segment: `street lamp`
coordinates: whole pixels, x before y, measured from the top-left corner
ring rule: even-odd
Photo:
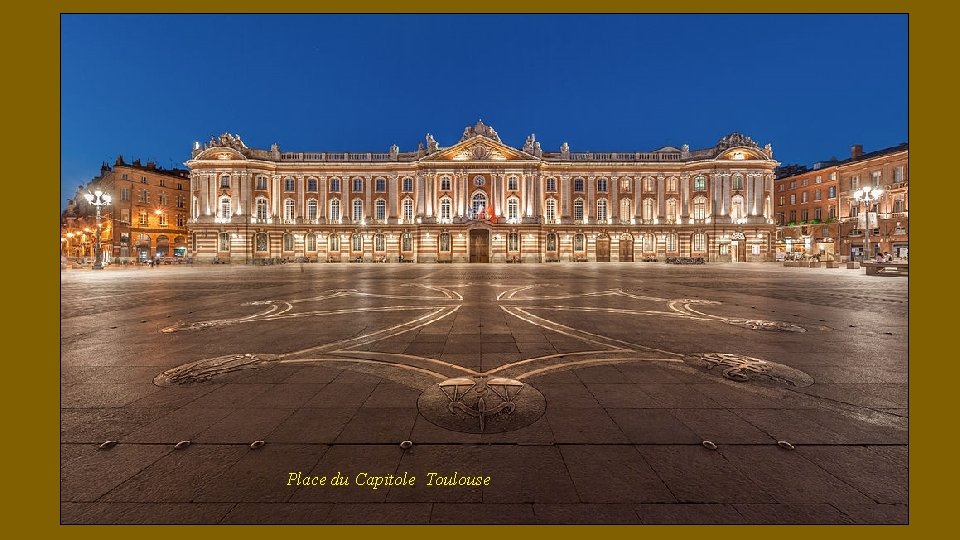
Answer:
[[[112,199],[111,196],[98,189],[93,193],[89,192],[83,195],[87,202],[96,208],[96,233],[95,254],[95,262],[91,269],[103,269],[103,261],[101,245],[101,206],[109,205]]]
[[[878,200],[884,190],[870,186],[864,186],[854,192],[853,196],[858,203],[864,205],[865,219],[865,227],[864,231],[865,237],[865,248],[863,260],[865,262],[870,260],[870,243],[869,239],[870,223],[870,208]]]

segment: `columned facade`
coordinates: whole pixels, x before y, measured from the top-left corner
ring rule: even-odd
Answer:
[[[277,145],[268,150],[248,148],[236,135],[224,134],[204,145],[196,142],[189,162],[191,194],[189,223],[190,251],[196,260],[251,263],[281,258],[329,262],[635,262],[665,260],[670,257],[702,257],[710,261],[773,261],[774,217],[771,203],[775,163],[770,145],[761,148],[748,137],[734,133],[703,150],[667,147],[651,152],[572,152],[565,142],[559,152],[544,152],[532,134],[521,149],[505,145],[493,128],[480,122],[466,128],[458,143],[442,148],[430,134],[416,152],[401,152],[395,145],[387,153],[281,152]]]

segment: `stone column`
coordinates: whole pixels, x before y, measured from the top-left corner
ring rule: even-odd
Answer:
[[[666,202],[665,198],[666,176],[657,176],[656,178],[657,196],[656,217],[660,223],[663,223],[665,219],[665,208]]]
[[[610,206],[608,210],[609,215],[613,223],[619,223],[619,212],[618,183],[618,176],[611,176],[609,180]]]
[[[595,198],[596,188],[595,184],[597,176],[588,176],[586,179],[586,186],[587,196],[585,204],[584,215],[585,221],[589,223],[595,223],[596,214],[595,205]]]

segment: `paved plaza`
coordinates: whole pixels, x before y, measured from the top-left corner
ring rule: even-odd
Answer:
[[[863,270],[783,267],[772,263],[677,265],[653,263],[477,264],[304,264],[265,266],[218,265],[61,271],[61,522],[65,524],[435,524],[904,524],[908,521],[907,278],[866,276]]]

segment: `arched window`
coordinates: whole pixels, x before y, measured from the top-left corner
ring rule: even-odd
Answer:
[[[307,219],[313,221],[317,219],[318,215],[318,203],[316,199],[311,199],[307,201]]]
[[[693,201],[693,215],[692,217],[696,220],[704,220],[706,217],[706,198],[702,196],[696,196]]]
[[[507,200],[507,219],[511,222],[517,222],[519,219],[519,201],[516,197],[512,197]]]
[[[294,239],[293,234],[287,233],[283,235],[283,247],[284,251],[294,251]]]
[[[439,252],[451,252],[451,238],[449,233],[444,232],[439,235]]]
[[[597,222],[602,224],[607,222],[607,210],[608,204],[606,199],[599,199],[597,202]]]
[[[547,199],[545,207],[545,218],[547,223],[556,223],[556,211],[557,203],[555,199],[551,198]]]
[[[649,221],[654,219],[654,206],[655,202],[653,198],[644,198],[642,206],[642,215],[643,219]]]
[[[585,237],[582,233],[578,233],[574,235],[573,242],[573,248],[575,252],[583,252],[585,248]]]
[[[579,222],[583,221],[584,217],[584,203],[583,199],[575,199],[573,206],[573,216],[575,221]]]
[[[307,192],[316,193],[318,190],[318,182],[316,178],[307,178]]]
[[[352,252],[363,252],[363,237],[361,233],[356,233],[352,235]]]
[[[409,224],[413,222],[413,200],[409,198],[405,198],[402,203],[402,214],[403,222]]]
[[[314,252],[317,250],[316,239],[316,235],[312,233],[306,235],[305,242],[305,251]]]
[[[706,246],[706,233],[695,233],[692,238],[692,252],[698,252],[703,253],[707,251]]]
[[[267,219],[268,215],[268,200],[262,197],[256,198],[256,219],[262,221]]]
[[[452,200],[448,197],[444,197],[440,199],[439,214],[439,218],[442,223],[450,223],[452,220]]]
[[[671,198],[666,201],[666,223],[676,223],[678,217],[677,206],[677,200]]]
[[[360,199],[354,199],[352,205],[352,218],[353,222],[358,222],[362,221],[364,217],[363,212],[363,201]]]
[[[745,217],[744,206],[744,200],[742,196],[736,194],[731,200],[731,208],[730,215],[732,220],[737,220]]]
[[[341,204],[339,199],[333,199],[330,203],[330,218],[331,222],[338,223],[341,221]]]
[[[284,221],[289,223],[294,221],[294,217],[295,204],[293,199],[284,199]]]
[[[255,241],[255,248],[257,252],[268,252],[268,238],[266,233],[257,233]]]
[[[357,177],[353,179],[353,187],[352,192],[362,192],[364,189],[364,181],[361,177]]]
[[[332,178],[330,181],[330,191],[333,192],[340,192],[341,190],[341,182],[339,178]]]
[[[519,236],[517,232],[512,232],[508,234],[508,252],[515,252],[519,250]]]
[[[374,250],[377,252],[381,252],[385,251],[385,237],[382,233],[378,233],[374,235]]]
[[[382,222],[386,220],[386,201],[383,199],[377,199],[375,203],[375,219]]]
[[[413,178],[407,177],[402,179],[402,192],[413,192]]]
[[[284,178],[284,192],[295,192],[295,179],[291,177]]]
[[[620,220],[625,222],[629,222],[631,218],[632,213],[631,211],[632,203],[630,199],[621,199],[620,206]]]
[[[224,220],[229,220],[231,217],[231,199],[225,196],[220,198],[220,218]]]
[[[487,204],[487,199],[485,193],[477,191],[472,197],[471,204],[471,208],[474,218],[477,219],[484,217]]]
[[[557,237],[556,233],[547,233],[546,242],[546,251],[557,251]]]

